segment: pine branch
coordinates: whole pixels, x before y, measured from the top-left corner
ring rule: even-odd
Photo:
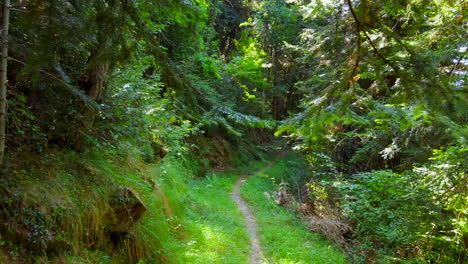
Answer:
[[[99,109],[100,108],[98,104],[90,97],[80,89],[79,88],[74,86],[62,79],[58,77],[53,74],[38,68],[33,68],[42,73],[46,76],[64,85],[70,93],[74,95],[82,101],[86,106],[95,110]],[[27,65],[27,63],[12,57],[8,57],[8,61],[9,60],[19,63],[23,65]]]
[[[185,90],[191,90],[198,94],[200,98],[204,98],[204,96],[184,75],[175,67],[173,62],[165,53],[161,47],[159,41],[156,36],[157,33],[148,28],[138,15],[137,8],[129,1],[123,1],[124,6],[127,13],[130,17],[135,23],[137,27],[137,29],[141,34],[146,36],[146,40],[153,44],[153,50],[155,53],[156,57],[161,65],[164,72],[165,77],[171,80],[174,84],[175,88],[178,88],[178,92],[187,94],[191,104],[197,107],[201,108],[201,107],[193,93],[188,92]],[[203,112],[207,110],[202,108]]]
[[[359,28],[360,28],[366,38],[374,51],[378,56],[380,58],[387,64],[397,73],[401,72],[400,71],[400,70],[397,66],[392,63],[386,58],[382,55],[373,42],[367,32],[363,29],[362,25],[359,20],[356,14],[352,5],[351,0],[347,0],[348,7],[349,7],[353,17],[358,27]]]

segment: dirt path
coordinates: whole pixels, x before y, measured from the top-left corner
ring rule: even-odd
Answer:
[[[247,179],[249,175],[245,174],[240,177],[240,178],[235,185],[232,195],[233,200],[235,201],[239,209],[242,213],[246,221],[247,225],[247,229],[250,236],[251,244],[250,263],[254,264],[263,263],[262,258],[263,253],[262,252],[259,239],[257,232],[257,227],[256,220],[252,212],[244,200],[241,198],[240,191],[241,186],[246,179]],[[257,174],[263,171],[269,169],[273,164],[269,164],[267,167],[258,172],[253,174]]]

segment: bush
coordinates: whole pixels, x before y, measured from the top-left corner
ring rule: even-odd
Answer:
[[[467,202],[466,177],[466,149],[453,147],[446,150],[434,150],[433,162],[423,167],[400,174],[386,170],[361,173],[353,175],[349,180],[339,184],[338,190],[342,195],[342,208],[347,218],[354,225],[356,234],[353,242],[357,242],[353,254],[356,262],[371,261],[375,260],[381,263],[396,263],[403,262],[418,263],[423,260],[438,263],[463,263],[462,259],[466,258],[466,249],[462,242],[467,232]]]

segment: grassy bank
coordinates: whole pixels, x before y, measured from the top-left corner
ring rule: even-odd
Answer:
[[[234,184],[242,173],[253,173],[269,165],[269,160],[253,162],[244,160],[235,162],[240,169],[208,174],[200,178],[196,161],[175,156],[169,156],[157,164],[144,162],[135,154],[118,155],[98,152],[88,153],[58,152],[41,159],[31,157],[29,169],[18,169],[9,181],[0,182],[0,191],[5,191],[9,198],[0,204],[3,219],[7,219],[3,227],[12,232],[2,232],[0,239],[0,263],[124,263],[239,264],[248,263],[250,245],[245,222],[235,203],[230,197]],[[248,179],[242,189],[243,195],[255,210],[264,251],[271,263],[285,264],[294,263],[345,263],[342,254],[319,236],[309,232],[293,213],[277,205],[262,193],[275,191],[282,175],[293,169],[289,162],[279,162],[269,169]],[[137,194],[147,209],[123,240],[116,242],[110,233],[108,216],[112,209],[116,190],[129,187]],[[12,233],[32,232],[20,241]]]
[[[58,152],[49,154],[46,158],[31,157],[29,169],[17,169],[9,180],[0,182],[0,191],[8,198],[0,201],[0,207],[4,221],[0,238],[0,263],[137,263],[246,263],[248,256],[248,239],[242,217],[230,196],[231,189],[237,178],[237,173],[212,173],[203,178],[197,177],[192,168],[198,166],[193,161],[177,157],[167,157],[158,164],[147,163],[131,154],[121,156],[99,152],[89,153]],[[108,216],[112,209],[115,191],[124,187],[132,189],[139,197],[147,208],[146,212],[137,222],[125,239],[117,243],[113,240],[109,229]]]

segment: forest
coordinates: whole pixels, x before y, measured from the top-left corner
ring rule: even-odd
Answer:
[[[1,0],[0,115],[0,263],[11,264],[33,263],[244,264],[332,264],[349,263],[468,264],[468,0]]]

